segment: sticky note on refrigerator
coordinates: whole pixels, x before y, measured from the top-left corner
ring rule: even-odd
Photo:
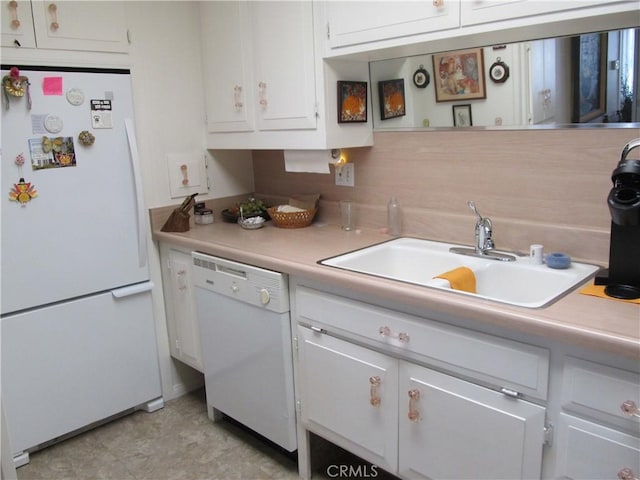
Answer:
[[[43,95],[63,95],[63,81],[62,77],[43,77]]]

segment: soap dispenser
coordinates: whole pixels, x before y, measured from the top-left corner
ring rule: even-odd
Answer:
[[[398,202],[396,197],[392,196],[388,204],[387,210],[388,218],[388,226],[389,234],[393,236],[398,236],[401,234],[402,218],[402,213]]]

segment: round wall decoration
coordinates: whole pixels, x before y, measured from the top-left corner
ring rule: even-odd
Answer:
[[[423,65],[420,65],[419,69],[414,72],[413,77],[413,82],[416,87],[420,88],[424,88],[429,85],[430,81],[430,75],[426,70]]]
[[[509,67],[505,63],[501,61],[499,56],[496,61],[492,64],[489,70],[489,75],[492,81],[496,83],[502,83],[506,81],[509,77]]]

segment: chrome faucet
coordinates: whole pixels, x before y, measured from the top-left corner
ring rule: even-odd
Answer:
[[[475,203],[469,200],[468,205],[476,216],[475,233],[475,248],[455,247],[450,248],[450,252],[477,257],[493,259],[503,261],[515,261],[515,256],[494,251],[494,243],[492,237],[492,223],[490,218],[481,216],[478,212]]]
[[[481,216],[477,210],[475,203],[469,200],[468,204],[469,208],[473,211],[476,216],[475,233],[475,252],[479,254],[484,254],[488,251],[493,249],[494,245],[492,237],[492,223],[490,218]]]

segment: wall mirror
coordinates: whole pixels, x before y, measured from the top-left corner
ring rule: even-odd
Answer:
[[[479,48],[404,57],[369,62],[373,105],[374,130],[381,131],[447,127],[552,128],[559,125],[592,124],[623,127],[639,121],[638,88],[640,81],[640,28],[629,29],[490,46]],[[380,82],[404,79],[405,112],[403,116],[382,120],[378,92]]]

